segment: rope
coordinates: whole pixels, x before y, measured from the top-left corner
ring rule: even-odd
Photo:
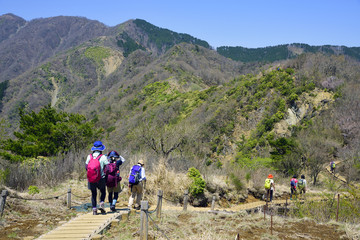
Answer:
[[[166,239],[170,240],[165,234],[158,226],[153,219],[152,220],[150,213],[149,215],[147,211],[145,211],[145,212],[149,218],[153,221],[153,223],[160,232]]]
[[[85,197],[78,196],[72,193],[70,194],[73,195],[73,196],[81,199],[90,198],[91,196],[90,195]]]
[[[172,200],[170,200],[166,198],[162,197],[164,200],[171,202],[175,204],[176,204],[178,203]]]
[[[159,206],[160,201],[158,199],[157,205],[155,209],[155,210],[151,211],[147,211],[151,214],[157,211],[157,210]],[[162,197],[161,195],[161,197],[159,196],[161,199]]]
[[[27,198],[20,197],[8,195],[10,196],[7,197],[11,198],[23,200],[33,200],[40,201],[44,200],[57,199],[62,196],[66,195],[68,193],[63,194],[58,196],[57,196],[46,198],[41,199]]]

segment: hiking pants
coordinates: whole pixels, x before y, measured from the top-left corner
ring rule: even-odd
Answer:
[[[131,188],[131,195],[129,199],[128,207],[131,208],[133,204],[135,197],[136,199],[136,207],[142,206],[141,205],[141,201],[143,193],[143,184],[141,181],[140,183],[136,185],[132,185]]]
[[[101,179],[99,182],[95,183],[88,183],[88,186],[91,191],[92,194],[91,199],[92,203],[92,207],[95,208],[97,207],[97,189],[101,190],[100,191],[100,202],[104,202],[106,194],[106,183],[105,178],[101,178]]]
[[[292,198],[292,195],[296,195],[297,191],[296,193],[296,188],[291,187],[291,191],[290,198]]]
[[[268,202],[268,199],[271,203],[273,196],[273,190],[269,189],[267,189],[267,193],[266,198]]]
[[[108,192],[108,198],[110,205],[112,204],[113,200],[117,200],[118,198],[119,192]]]

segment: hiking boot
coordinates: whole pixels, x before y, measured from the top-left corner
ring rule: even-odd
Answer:
[[[111,205],[110,208],[111,211],[116,212],[116,210],[115,205]]]
[[[104,203],[105,202],[100,202],[99,206],[99,210],[100,210],[102,214],[105,214],[106,212],[104,208],[105,208]]]
[[[93,210],[93,215],[97,215],[97,209],[95,207]]]

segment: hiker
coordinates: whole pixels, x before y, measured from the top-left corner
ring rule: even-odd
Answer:
[[[268,201],[270,196],[270,202],[272,202],[273,194],[273,193],[275,190],[275,186],[273,178],[273,175],[271,174],[270,173],[265,181],[265,183],[264,187],[265,185],[266,195],[266,201]]]
[[[129,188],[131,192],[131,195],[129,199],[128,206],[129,210],[130,210],[133,204],[135,198],[136,196],[136,200],[135,209],[140,209],[140,202],[142,198],[143,192],[143,190],[145,190],[146,181],[144,165],[144,161],[143,160],[139,160],[137,164],[132,167],[129,174]]]
[[[104,171],[105,165],[107,165],[108,161],[106,156],[101,153],[105,148],[101,141],[95,141],[93,146],[91,149],[92,153],[87,156],[86,162],[86,166],[88,182],[88,187],[91,191],[92,196],[91,197],[93,212],[94,215],[97,215],[97,189],[101,190],[100,191],[100,200],[99,209],[102,214],[106,213],[104,207],[104,202],[106,194],[106,183]]]
[[[120,182],[122,179],[120,175],[119,166],[123,164],[125,161],[125,159],[115,151],[112,151],[107,154],[107,157],[109,164],[105,166],[106,183],[110,208],[111,211],[116,212],[115,206],[119,195],[119,193],[121,190],[120,186]]]
[[[330,164],[330,169],[331,173],[333,173],[334,175],[335,171],[335,167],[336,165],[334,161],[331,161]]]
[[[300,178],[297,185],[298,187],[298,189],[300,196],[303,192],[305,197],[306,189],[307,185],[306,180],[304,175],[301,175],[301,180]]]
[[[297,179],[297,175],[293,175],[293,179],[292,177],[291,181],[290,185],[291,183],[291,189],[290,200],[292,200],[292,196],[295,195],[296,197],[297,191],[296,193],[297,189],[297,185],[298,181]]]

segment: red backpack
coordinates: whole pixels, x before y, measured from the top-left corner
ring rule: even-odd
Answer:
[[[93,156],[94,155],[90,154],[90,160],[87,166],[87,178],[90,183],[95,183],[100,181],[101,177],[101,166],[99,160],[101,158],[102,154],[100,154],[96,157],[98,158],[93,158]]]
[[[108,187],[116,187],[118,183],[119,181],[120,183],[121,179],[120,175],[119,170],[116,166],[116,163],[110,163],[105,166],[105,173],[107,178],[106,185]]]

